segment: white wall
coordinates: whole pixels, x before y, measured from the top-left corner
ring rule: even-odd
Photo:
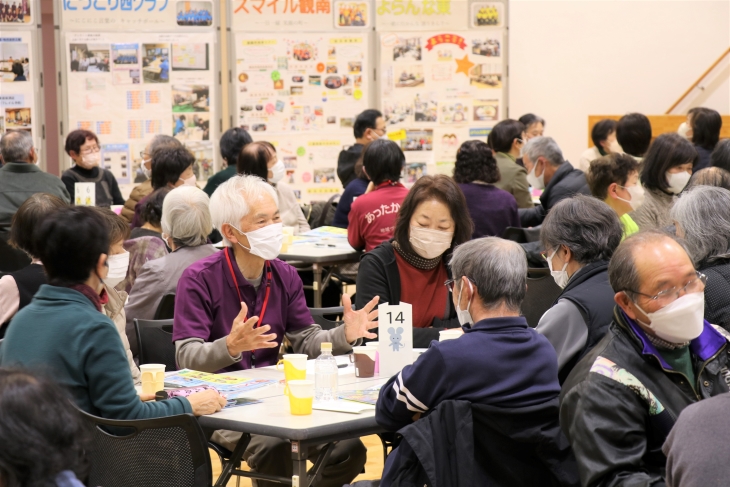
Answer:
[[[546,134],[555,138],[569,160],[576,162],[586,145],[588,135],[587,118],[589,114],[622,114],[633,111],[649,114],[663,114],[681,95],[730,45],[730,0],[510,0],[510,44],[509,115],[515,119],[529,111],[546,118]],[[685,113],[689,107],[701,105],[716,109],[723,114],[730,114],[730,64],[727,60],[711,74],[704,91],[696,89],[674,113]]]

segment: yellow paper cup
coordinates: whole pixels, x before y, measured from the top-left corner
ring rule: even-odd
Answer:
[[[290,380],[302,380],[306,379],[306,365],[308,357],[306,354],[285,354],[282,359],[277,364],[275,369],[280,370],[280,365],[283,365],[285,376],[287,387]],[[284,392],[288,396],[288,386]]]
[[[310,380],[292,380],[288,382],[290,409],[292,415],[308,415],[312,414],[312,406],[314,395],[314,381]]]
[[[164,390],[165,366],[164,364],[145,364],[140,366],[142,387],[142,394],[155,394],[156,392]]]

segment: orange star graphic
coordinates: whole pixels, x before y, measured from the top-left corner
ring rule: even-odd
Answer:
[[[460,73],[464,73],[465,75],[469,76],[469,71],[475,64],[470,61],[467,54],[464,58],[455,60],[457,64],[456,74]]]

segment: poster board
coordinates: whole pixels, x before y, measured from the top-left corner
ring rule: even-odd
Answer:
[[[398,10],[395,16],[392,10],[400,3],[382,1],[379,5],[389,5],[388,15],[381,15],[382,9],[376,10],[378,26],[384,29],[394,25],[403,26],[403,31],[380,31],[378,41],[379,75],[379,101],[388,129],[388,138],[400,144],[405,154],[404,184],[409,185],[425,174],[452,174],[457,150],[465,140],[476,139],[485,141],[493,126],[507,117],[507,57],[506,4],[498,2],[471,2],[452,0],[448,15],[424,14],[423,5],[412,14]],[[410,28],[412,21],[429,26],[426,17],[434,17],[433,23],[456,26],[461,29],[417,30]]]
[[[41,36],[39,26],[39,8],[37,3],[29,0],[24,0],[0,11],[0,136],[8,131],[26,131],[31,133],[35,146],[41,153],[41,161],[44,165],[43,151],[44,147],[42,79],[42,51],[40,47]]]
[[[61,144],[70,130],[81,128],[91,130],[99,136],[102,152],[102,165],[113,173],[120,185],[138,184],[146,179],[141,171],[142,153],[150,139],[159,134],[174,136],[193,152],[196,158],[194,169],[197,179],[202,182],[215,173],[219,165],[220,102],[219,45],[216,29],[217,13],[214,2],[202,1],[145,0],[139,11],[135,10],[141,2],[134,0],[132,9],[121,10],[122,0],[117,11],[83,10],[75,0],[61,0],[63,7],[60,14],[61,21],[75,30],[61,30],[59,41],[64,120],[61,129]],[[64,169],[71,163],[67,160]]]
[[[368,1],[327,1],[327,15],[290,12],[276,20],[266,20],[264,13],[260,19],[254,8],[245,18],[253,19],[252,28],[242,32],[234,32],[231,63],[232,111],[233,124],[249,131],[255,140],[265,140],[273,143],[287,170],[284,181],[292,185],[298,198],[303,202],[326,199],[344,189],[336,174],[337,159],[340,151],[354,143],[352,128],[356,114],[374,106],[372,95],[375,91],[373,80],[372,49],[372,6]],[[279,24],[276,32],[251,32],[267,22],[294,22],[298,31],[289,32]],[[232,26],[241,28],[240,11],[236,13],[233,7]],[[326,32],[312,32],[314,28]],[[241,6],[236,1],[232,7]]]

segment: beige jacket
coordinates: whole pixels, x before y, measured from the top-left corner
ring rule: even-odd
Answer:
[[[126,201],[122,210],[121,215],[126,220],[131,223],[134,217],[135,207],[142,199],[152,193],[153,190],[151,185],[151,181],[147,180],[133,188],[129,198]]]
[[[665,193],[660,190],[652,190],[646,189],[643,203],[636,211],[629,213],[631,217],[639,227],[640,230],[660,229],[672,225],[673,221],[669,215],[671,208],[678,197]]]
[[[114,322],[123,344],[124,350],[127,357],[132,377],[136,386],[141,383],[140,371],[138,367],[135,363],[130,349],[130,345],[125,331],[126,321],[124,309],[124,305],[127,299],[127,293],[123,291],[118,291],[108,286],[105,286],[109,298],[107,303],[104,306],[104,313]]]
[[[529,185],[526,178],[527,172],[525,168],[519,165],[504,153],[495,153],[495,157],[499,170],[501,178],[498,182],[493,184],[498,188],[505,190],[514,196],[517,202],[519,208],[534,208],[534,204],[529,189]]]
[[[310,227],[304,215],[293,190],[288,184],[282,182],[276,184],[276,189],[279,201],[279,208],[283,226],[291,226],[295,228],[295,235],[309,231]]]

